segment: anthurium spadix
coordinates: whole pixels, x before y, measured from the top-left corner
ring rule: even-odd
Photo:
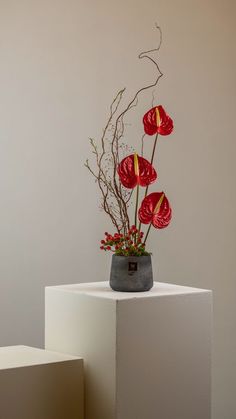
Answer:
[[[121,182],[124,187],[132,189],[138,185],[145,187],[149,185],[154,182],[157,178],[157,174],[153,166],[144,158],[135,153],[126,157],[122,160],[118,166],[117,171]]]
[[[160,105],[158,105],[149,110],[144,116],[143,118],[144,130],[146,134],[152,136],[150,135],[159,134],[165,136],[170,134],[173,130],[173,121],[170,117],[165,111],[163,107]]]
[[[168,200],[164,193],[165,192],[155,192],[146,196],[143,200],[140,208],[138,214],[140,222],[144,224],[152,224],[156,228],[160,229],[164,228],[168,226],[171,220],[172,215],[172,211]]]

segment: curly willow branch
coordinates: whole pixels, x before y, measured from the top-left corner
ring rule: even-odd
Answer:
[[[92,169],[87,159],[85,164],[97,183],[101,193],[101,207],[107,214],[118,232],[126,233],[130,227],[130,220],[128,210],[132,194],[132,191],[128,190],[122,186],[117,175],[117,166],[119,163],[121,153],[127,154],[130,148],[121,142],[124,135],[125,128],[124,119],[129,111],[137,105],[140,94],[145,91],[156,87],[160,79],[163,75],[157,62],[149,54],[159,51],[162,43],[162,35],[161,28],[156,24],[155,26],[159,33],[159,42],[157,48],[142,52],[138,55],[139,59],[147,59],[155,66],[157,73],[156,79],[151,83],[140,88],[122,111],[118,113],[121,105],[125,89],[121,89],[115,97],[110,106],[110,113],[101,137],[99,147],[92,138],[90,140],[92,151],[95,156],[96,169]]]

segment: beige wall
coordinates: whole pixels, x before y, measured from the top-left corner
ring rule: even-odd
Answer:
[[[119,88],[127,86],[130,94],[153,77],[151,66],[136,59],[140,50],[156,46],[153,27],[155,20],[163,27],[164,41],[160,56],[161,67],[165,75],[158,89],[158,101],[164,105],[175,120],[175,133],[170,137],[160,139],[158,152],[159,188],[166,191],[172,203],[174,214],[172,226],[164,232],[152,232],[151,243],[157,280],[214,289],[214,419],[234,419],[236,415],[235,391],[236,383],[235,360],[236,341],[235,336],[236,297],[235,272],[236,231],[235,212],[236,197],[235,192],[235,51],[235,0],[150,0],[146,1],[82,0],[0,0],[0,215],[0,276],[0,345],[22,344],[43,345],[44,285],[108,279],[110,257],[99,252],[98,243],[104,231],[111,227],[98,208],[98,191],[82,164],[89,153],[87,137],[99,135],[105,122],[109,103]],[[128,128],[127,140],[138,144],[142,131],[141,122]],[[143,95],[136,112],[139,118],[150,104],[149,96]]]

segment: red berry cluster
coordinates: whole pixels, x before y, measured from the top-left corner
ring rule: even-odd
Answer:
[[[150,254],[145,250],[145,244],[142,240],[144,235],[144,233],[138,230],[134,224],[126,234],[116,233],[112,235],[106,232],[105,233],[105,240],[101,240],[101,244],[100,248],[101,250],[110,251],[114,252],[116,255],[125,256],[138,256]]]

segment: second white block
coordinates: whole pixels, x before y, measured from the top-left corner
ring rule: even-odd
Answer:
[[[90,283],[46,288],[46,330],[45,341],[46,349],[83,356],[85,364],[85,395],[86,400],[85,411],[86,419],[210,419],[210,399],[211,307],[211,292],[203,290],[167,284],[156,283],[153,289],[147,293],[120,293],[110,290],[108,283]]]

